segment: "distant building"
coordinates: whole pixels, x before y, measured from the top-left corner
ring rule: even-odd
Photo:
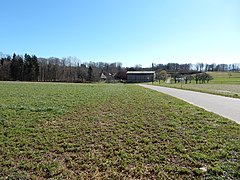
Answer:
[[[150,82],[155,81],[155,71],[127,71],[127,82],[130,83],[135,83],[146,82]]]
[[[106,76],[103,72],[100,77],[101,80],[104,81],[108,78]]]

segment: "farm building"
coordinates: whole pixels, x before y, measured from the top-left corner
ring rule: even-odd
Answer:
[[[155,81],[155,71],[127,71],[127,82],[130,83],[146,82],[150,82]]]
[[[107,80],[107,76],[103,73],[101,73],[100,80],[103,81]]]

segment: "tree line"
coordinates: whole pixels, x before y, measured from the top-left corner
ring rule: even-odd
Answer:
[[[123,68],[121,63],[110,63],[98,62],[80,63],[80,60],[74,57],[62,58],[62,59],[51,57],[53,58],[38,58],[40,66],[39,71],[39,81],[65,82],[97,82],[101,80],[101,74],[104,74],[107,78],[109,80],[114,79],[114,75]]]
[[[104,74],[108,81],[115,79],[121,79],[121,77],[125,78],[125,69],[123,68],[121,63],[112,63],[96,62],[80,63],[80,60],[74,57],[62,58],[63,59],[53,57],[47,58],[37,58],[37,56],[25,54],[24,56],[18,55],[14,53],[12,57],[8,55],[7,56],[1,55],[0,62],[0,81],[30,81],[53,82],[97,82],[101,80],[101,74]]]
[[[207,76],[203,73],[206,71],[240,71],[240,64],[205,64],[201,63],[193,64],[180,64],[176,63],[158,64],[152,64],[152,66],[148,68],[143,68],[139,64],[134,67],[130,67],[128,68],[122,67],[122,64],[118,62],[112,63],[98,62],[94,62],[82,63],[79,59],[74,57],[60,58],[53,57],[47,58],[39,58],[35,55],[31,55],[27,54],[23,55],[16,55],[15,53],[11,56],[0,53],[0,80],[5,81],[30,81],[53,82],[99,82],[104,76],[104,79],[110,82],[114,80],[127,80],[126,71],[129,70],[134,71],[139,70],[143,71],[150,70],[156,71],[158,79],[164,79],[164,75],[159,75],[158,73],[163,70],[170,74],[174,80],[176,82],[184,76],[186,83],[194,79],[198,82],[202,82],[202,77]],[[191,74],[199,74],[200,72],[203,74],[201,78],[193,76]]]
[[[18,81],[16,80],[23,81],[37,81],[39,76],[39,63],[37,58],[35,55],[31,56],[27,54],[26,54],[23,56],[17,55],[14,53],[12,57],[8,56],[6,57],[2,57],[0,60],[0,80],[4,80],[5,81],[9,80]]]
[[[222,72],[226,71],[239,72],[240,70],[240,63],[226,64],[219,64],[213,63],[209,64],[199,63],[193,64],[189,63],[181,64],[176,63],[158,64],[154,64],[153,62],[152,67],[152,69],[155,70],[162,69],[168,71],[174,71],[172,72],[178,71],[191,70],[199,72],[216,71],[222,71]]]
[[[157,79],[160,85],[161,79],[164,82],[171,77],[175,84],[176,83],[184,82],[185,84],[190,83],[194,80],[196,81],[196,84],[203,84],[207,82],[207,83],[214,78],[209,74],[205,72],[198,72],[193,74],[192,72],[188,73],[181,73],[177,71],[170,74],[167,71],[159,69],[156,72],[156,81]]]

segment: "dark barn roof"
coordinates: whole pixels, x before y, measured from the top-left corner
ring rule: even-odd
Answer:
[[[155,71],[127,71],[127,74],[155,74]]]
[[[127,82],[132,83],[147,82],[151,82],[155,80],[155,71],[127,71]]]

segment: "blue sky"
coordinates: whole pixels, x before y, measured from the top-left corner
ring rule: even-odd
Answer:
[[[28,53],[37,55],[39,57],[63,57],[74,56],[79,58],[83,62],[95,61],[112,62],[122,62],[123,66],[134,66],[139,63],[144,67],[151,66],[151,63],[166,63],[170,62],[183,63],[195,63],[199,62],[210,63],[240,63],[240,0],[0,0],[0,52],[7,54],[15,53],[20,54]]]

